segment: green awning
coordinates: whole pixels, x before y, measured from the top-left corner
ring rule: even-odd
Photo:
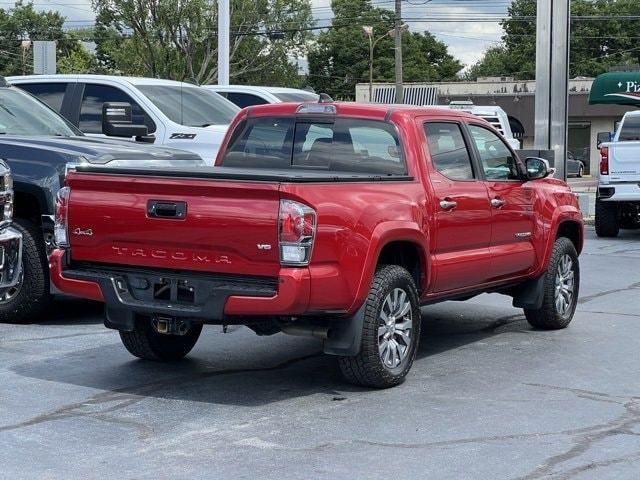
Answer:
[[[640,106],[640,72],[610,72],[598,76],[594,81],[591,90],[589,100],[589,104],[606,104],[629,105]]]

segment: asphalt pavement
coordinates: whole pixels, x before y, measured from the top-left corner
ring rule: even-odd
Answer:
[[[373,479],[639,479],[640,475],[640,232],[625,232],[619,239],[599,240],[589,228],[582,264],[581,300],[574,321],[566,330],[550,332],[533,330],[505,296],[485,295],[466,302],[449,302],[424,308],[423,332],[417,360],[404,385],[383,391],[361,389],[342,383],[333,358],[321,354],[317,341],[281,335],[260,338],[242,326],[223,334],[219,327],[206,327],[199,343],[187,360],[169,365],[134,360],[121,345],[117,333],[102,327],[100,305],[74,300],[59,301],[49,320],[33,325],[0,325],[0,477],[10,479]]]

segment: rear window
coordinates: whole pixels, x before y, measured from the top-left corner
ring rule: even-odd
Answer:
[[[335,121],[302,119],[290,117],[277,118],[271,117],[259,117],[250,119],[238,126],[232,137],[222,162],[224,166],[251,168],[286,169],[298,169],[388,175],[406,175],[407,171],[405,161],[395,128],[387,122],[349,118],[336,118]]]
[[[618,141],[640,141],[640,116],[628,116],[623,122]]]

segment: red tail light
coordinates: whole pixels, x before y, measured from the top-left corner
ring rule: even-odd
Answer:
[[[303,266],[309,264],[316,228],[316,212],[311,208],[303,204],[290,200],[281,200],[279,214],[279,243],[281,264],[289,266]]]
[[[70,187],[63,187],[58,192],[56,198],[56,206],[55,215],[54,232],[55,242],[58,247],[69,247],[68,228],[68,206],[70,194]]]
[[[601,156],[600,165],[600,174],[603,175],[609,175],[608,149],[608,147],[601,147],[600,152]]]

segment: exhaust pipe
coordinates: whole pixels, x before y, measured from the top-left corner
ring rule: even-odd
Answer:
[[[329,338],[331,332],[329,328],[330,327],[306,324],[289,324],[285,325],[281,325],[281,331],[286,334],[294,336],[312,337],[321,339],[325,339]]]

